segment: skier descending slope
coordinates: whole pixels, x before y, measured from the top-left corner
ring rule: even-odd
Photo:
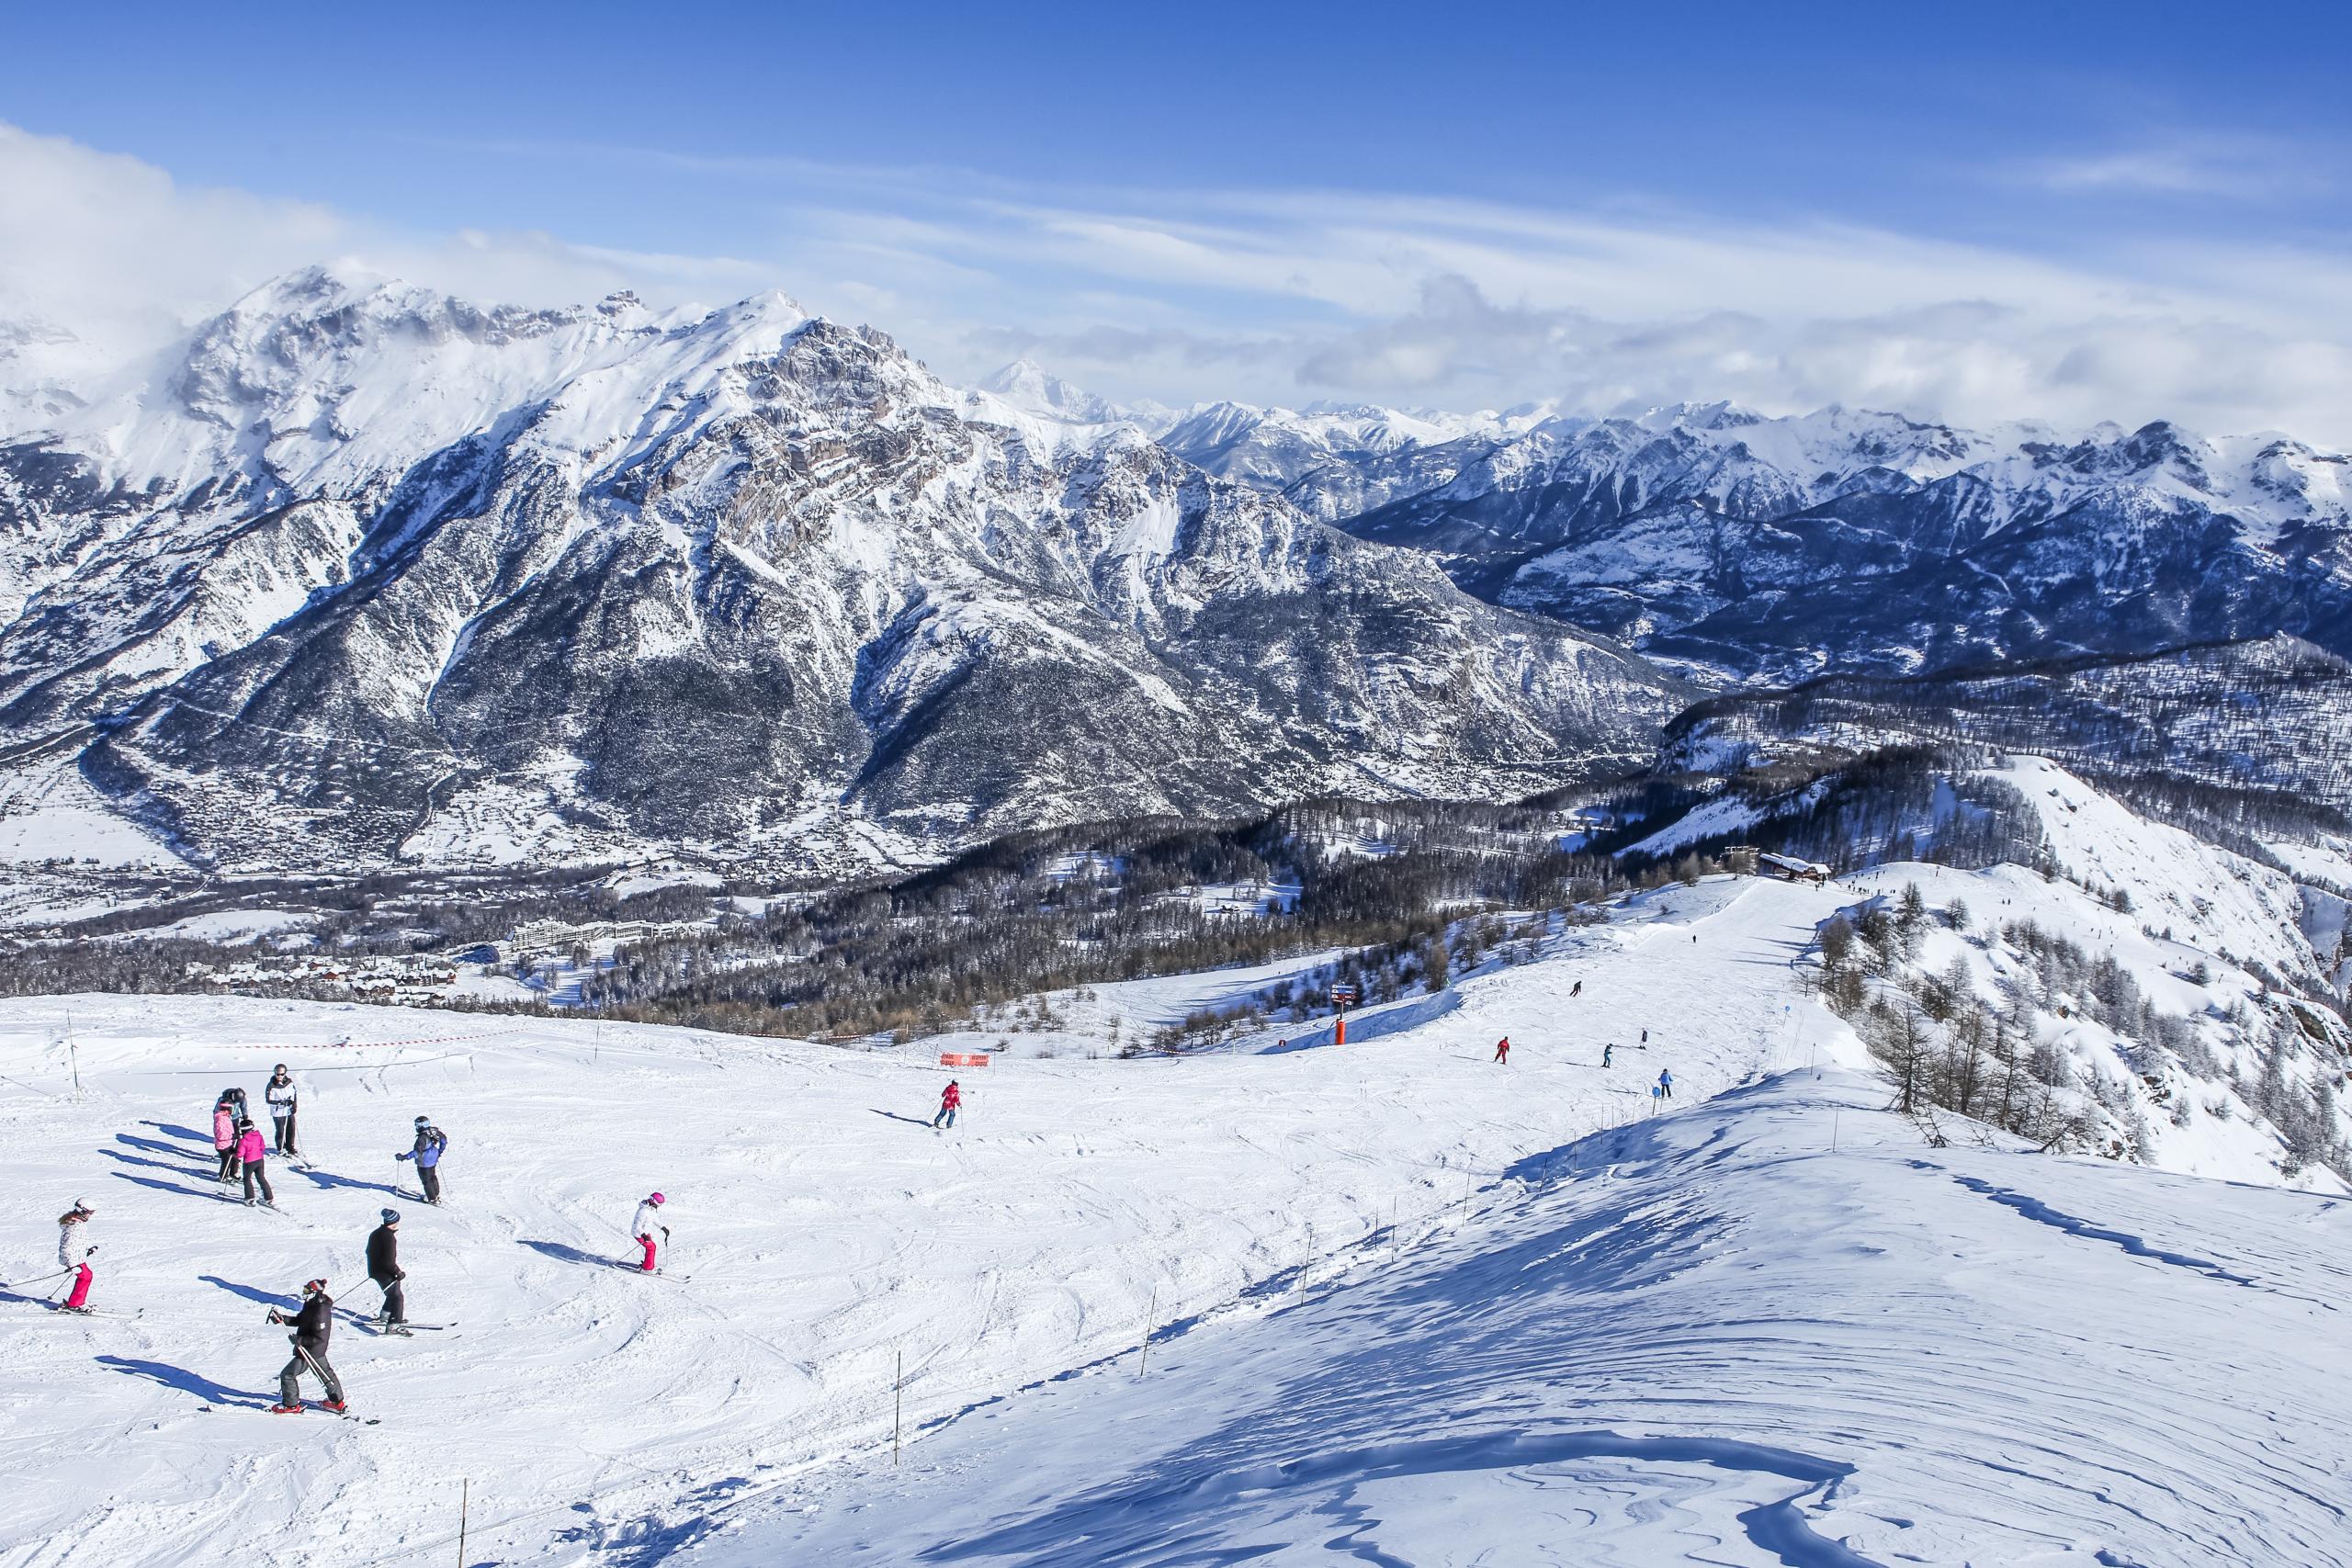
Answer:
[[[382,1292],[382,1303],[378,1319],[389,1335],[408,1336],[403,1285],[405,1275],[397,1259],[397,1234],[401,1217],[396,1210],[386,1208],[380,1211],[381,1224],[367,1238],[366,1253],[368,1277]]]
[[[954,1127],[957,1112],[963,1100],[958,1082],[952,1079],[942,1093],[941,1105],[931,1124],[935,1131],[944,1123],[948,1130]]]
[[[639,1269],[647,1273],[656,1272],[658,1249],[652,1234],[658,1229],[665,1245],[669,1237],[669,1228],[659,1223],[665,1195],[656,1190],[639,1203],[631,1223],[631,1235],[643,1248]]]
[[[247,1207],[255,1206],[255,1186],[258,1181],[262,1203],[273,1209],[277,1207],[266,1168],[268,1147],[267,1141],[249,1118],[238,1122],[238,1142],[235,1149],[242,1166],[243,1201]]]
[[[1673,1084],[1670,1069],[1662,1069],[1658,1080],[1658,1094],[1661,1099],[1668,1100],[1672,1099]]]
[[[62,1217],[58,1256],[62,1269],[75,1273],[74,1286],[61,1310],[85,1315],[88,1311],[87,1301],[95,1272],[87,1260],[97,1248],[90,1239],[89,1222],[95,1211],[79,1199]]]
[[[1507,1064],[1511,1044],[1506,1035],[1498,1041],[1493,1059],[1495,1063]]]
[[[447,1145],[447,1135],[431,1123],[428,1117],[421,1115],[415,1118],[415,1138],[412,1149],[395,1154],[396,1160],[413,1160],[417,1166],[425,1201],[437,1206],[441,1200],[441,1189],[436,1167]]]
[[[273,1307],[266,1317],[272,1325],[291,1325],[297,1329],[291,1340],[295,1354],[279,1372],[280,1402],[270,1409],[276,1414],[300,1414],[300,1379],[306,1370],[320,1379],[326,1395],[322,1407],[342,1415],[346,1409],[343,1387],[327,1357],[334,1305],[323,1279],[312,1279],[303,1285],[303,1305],[291,1320]]]

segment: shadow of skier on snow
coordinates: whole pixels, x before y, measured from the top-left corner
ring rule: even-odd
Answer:
[[[160,1191],[210,1201],[220,1201],[220,1194],[210,1190],[194,1188],[121,1171],[109,1172],[114,1178]]]
[[[868,1108],[874,1114],[915,1126],[928,1129],[932,1126],[931,1122],[923,1119],[877,1108]]]
[[[41,1306],[51,1311],[56,1310],[59,1304],[54,1296],[36,1297],[5,1286],[0,1286],[0,1303]],[[55,1289],[62,1291],[64,1281],[61,1277]]]
[[[287,1311],[299,1310],[300,1303],[293,1296],[232,1282],[213,1275],[198,1275],[199,1280],[223,1290],[254,1303]]]
[[[97,1151],[107,1157],[128,1165],[133,1165],[180,1175],[200,1175],[209,1178],[217,1168],[209,1166],[199,1171],[186,1165],[150,1158],[138,1155],[128,1154],[117,1149],[103,1148]],[[119,1140],[126,1135],[117,1134]]]
[[[182,1156],[195,1161],[200,1166],[209,1164],[215,1157],[215,1152],[208,1139],[201,1148],[187,1148],[177,1145],[128,1134],[116,1134],[116,1142],[129,1146],[156,1154]]]
[[[640,1272],[637,1265],[618,1258],[593,1254],[570,1245],[556,1242],[532,1239],[520,1239],[517,1244],[558,1261]]]
[[[347,1177],[297,1165],[294,1169],[322,1189],[345,1189],[373,1191],[422,1201],[421,1194],[405,1190],[393,1184]]]
[[[176,1391],[185,1393],[213,1404],[235,1406],[265,1407],[273,1402],[275,1395],[231,1389],[194,1372],[161,1362],[102,1354],[95,1359],[98,1364],[125,1374],[143,1378]]]

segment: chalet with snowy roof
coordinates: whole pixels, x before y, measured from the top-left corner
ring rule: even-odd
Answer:
[[[1758,874],[1790,882],[1808,882],[1817,885],[1825,885],[1833,874],[1833,868],[1826,864],[1764,851],[1756,856]]]

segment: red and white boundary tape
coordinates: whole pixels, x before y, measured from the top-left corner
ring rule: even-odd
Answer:
[[[370,1040],[347,1040],[320,1044],[296,1045],[271,1044],[265,1043],[238,1043],[245,1048],[257,1050],[267,1049],[280,1052],[335,1049],[351,1049],[425,1044],[440,1044],[497,1038],[522,1032],[516,1030],[508,1029],[458,1036],[422,1037],[387,1041]]]

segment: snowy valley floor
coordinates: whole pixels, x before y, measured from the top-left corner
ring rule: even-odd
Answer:
[[[1640,899],[1611,925],[1563,933],[1542,960],[1366,1016],[1348,1046],[1144,1061],[1012,1058],[962,1077],[973,1098],[955,1134],[923,1126],[946,1076],[925,1050],[877,1055],[678,1032],[213,998],[49,998],[0,1004],[9,1280],[48,1272],[57,1212],[77,1195],[98,1206],[99,1304],[137,1317],[60,1318],[19,1287],[0,1302],[0,1564],[385,1563],[454,1561],[459,1481],[470,1483],[468,1563],[1202,1562],[1356,1560],[1385,1563],[2346,1563],[2352,1203],[1982,1148],[1928,1150],[1850,1062],[1851,1038],[1797,996],[1788,964],[1842,895],[1722,880]],[[367,1312],[358,1248],[384,1203],[401,1208],[413,1317],[456,1326],[397,1341],[339,1326],[334,1353],[362,1423],[264,1412],[285,1339],[260,1317],[312,1273]],[[273,1169],[285,1214],[249,1212],[214,1196],[203,1117],[220,1087],[259,1084],[279,1058],[303,1076],[309,1169]],[[614,1267],[634,1201],[657,1186],[671,1196],[677,1278],[645,1280]],[[393,1152],[420,1111],[451,1134],[446,1209],[395,1196]],[[891,1467],[892,1381],[903,1356],[907,1450]],[[1653,1122],[1644,1089],[1666,1065],[1678,1104]],[[62,1025],[69,1006],[83,1089],[74,1095]]]

